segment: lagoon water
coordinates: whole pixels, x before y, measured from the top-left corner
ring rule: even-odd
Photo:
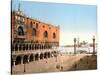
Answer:
[[[74,47],[60,47],[58,48],[60,52],[65,53],[73,53],[74,51]],[[80,48],[76,47],[76,51],[80,51],[80,50],[89,52],[93,52],[93,47],[78,47]],[[95,49],[96,51],[98,50],[96,49]]]

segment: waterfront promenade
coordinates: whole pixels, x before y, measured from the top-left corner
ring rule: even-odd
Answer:
[[[14,74],[19,74],[23,73],[21,74],[26,73],[39,73],[43,72],[41,73],[48,72],[53,72],[66,71],[81,70],[86,70],[90,69],[88,70],[95,69],[96,69],[97,64],[96,60],[97,62],[96,57],[96,55],[94,56],[90,54],[75,54],[77,55],[69,54],[59,54],[58,57],[54,57],[47,59],[36,61],[34,63],[34,61],[27,64],[18,65],[14,67],[13,68],[13,74],[16,75]]]

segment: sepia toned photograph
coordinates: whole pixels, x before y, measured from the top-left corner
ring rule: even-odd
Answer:
[[[27,74],[41,73],[60,72],[76,71],[91,70],[97,70],[97,22],[97,6],[95,5],[89,5],[61,3],[43,2],[30,1],[16,0],[12,0],[11,3],[11,73],[12,75]]]

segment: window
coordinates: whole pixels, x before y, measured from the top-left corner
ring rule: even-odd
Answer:
[[[56,38],[56,34],[54,32],[53,34],[53,38]]]
[[[45,28],[45,26],[43,24],[43,28]]]
[[[20,25],[18,28],[18,35],[20,36],[24,35],[24,32],[22,27]]]
[[[32,20],[30,23],[30,28],[32,28]]]
[[[36,28],[38,28],[38,23],[36,23]]]
[[[48,32],[46,30],[44,33],[44,37],[48,37]]]
[[[32,36],[36,36],[36,29],[34,27],[32,30]]]

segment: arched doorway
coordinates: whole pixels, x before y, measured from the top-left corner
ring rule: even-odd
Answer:
[[[25,63],[23,64],[28,63],[28,56],[26,54],[23,58],[23,63]]]
[[[50,52],[48,52],[48,58],[50,58],[51,54],[50,56]]]
[[[46,59],[48,54],[47,53],[46,51],[44,54],[44,58]]]
[[[40,59],[43,59],[43,53],[40,54]]]
[[[21,56],[17,56],[16,58],[15,65],[21,64]]]
[[[39,54],[35,54],[35,60],[36,62],[39,58]]]
[[[33,60],[33,54],[31,54],[29,60],[31,63]]]

